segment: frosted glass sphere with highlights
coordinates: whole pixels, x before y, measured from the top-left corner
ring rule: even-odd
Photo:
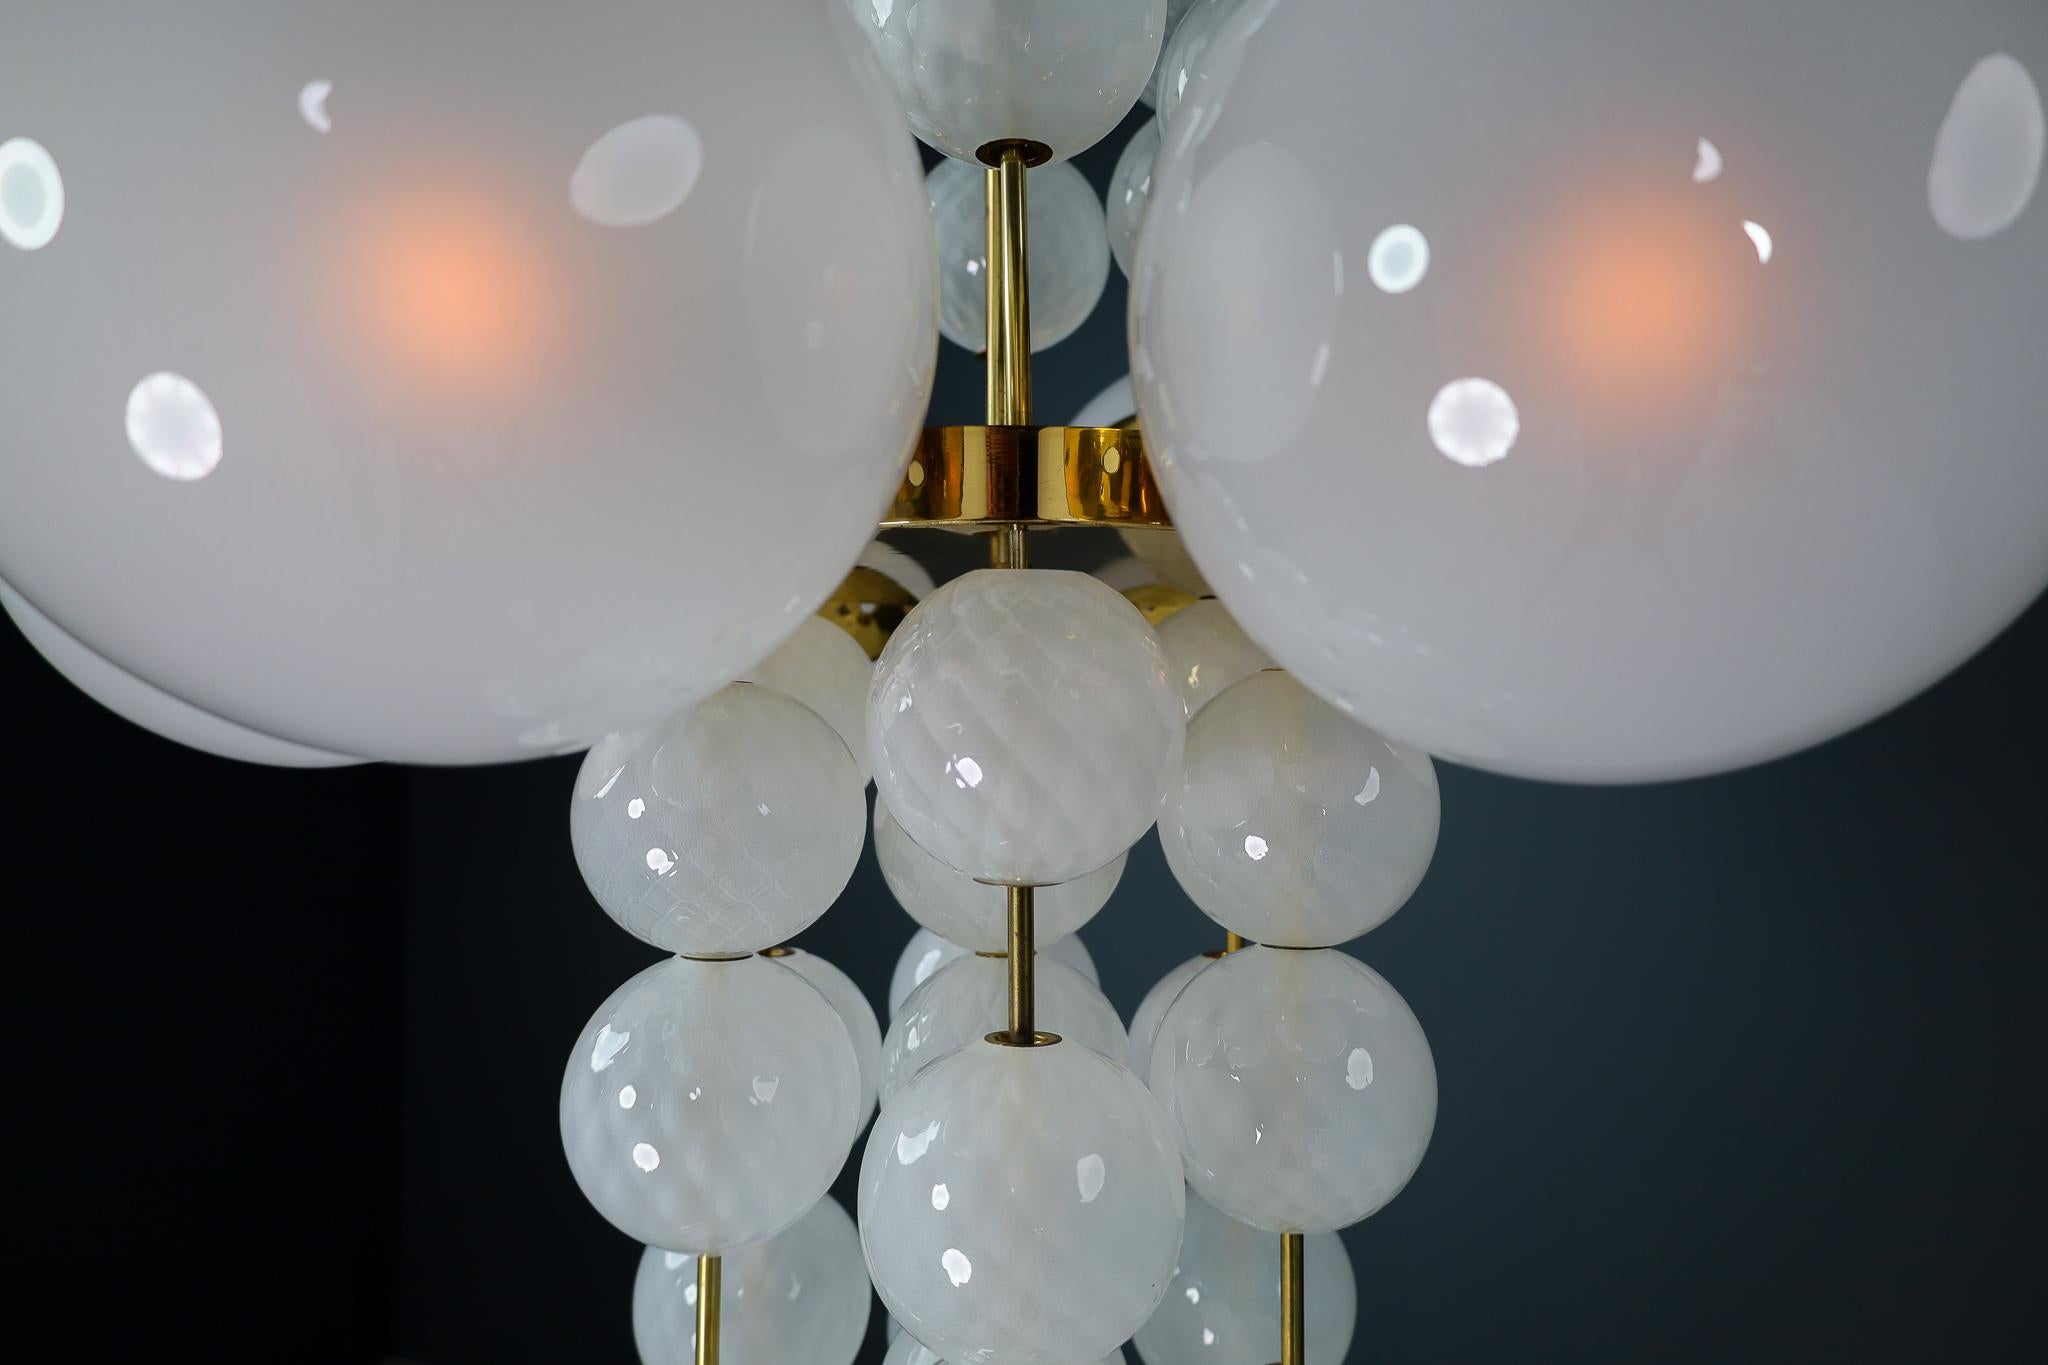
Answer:
[[[950,1365],[897,1326],[891,1336],[889,1349],[883,1360],[883,1365]],[[1127,1358],[1120,1348],[1104,1358],[1097,1365],[1126,1365]]]
[[[860,1174],[858,1217],[871,1276],[885,1305],[911,1335],[949,1361],[1003,1360],[1008,1365],[1068,1365],[1109,1355],[1148,1319],[1166,1288],[1180,1241],[1185,1193],[1171,1126],[1145,1087],[1119,1064],[1072,1043],[1020,1049],[977,1040],[927,1069],[886,1103],[868,1140]]]
[[[880,1097],[883,1104],[924,1069],[962,1047],[1008,1026],[1008,959],[969,954],[948,962],[914,990],[895,1014],[881,1045]],[[1102,992],[1078,972],[1043,953],[1035,961],[1035,1024],[1038,1030],[1052,1033],[1122,1063],[1130,1046],[1123,1022]]]
[[[741,674],[741,679],[770,688],[803,703],[827,721],[849,749],[864,782],[869,777],[865,733],[866,696],[872,677],[872,664],[863,648],[844,630],[815,615],[805,620],[793,635],[772,654]]]
[[[1393,987],[1370,968],[1340,951],[1250,947],[1229,955],[1191,980],[1169,1007],[1153,1044],[1150,1089],[1173,1115],[1191,1187],[1220,1211],[1269,1232],[1332,1232],[1372,1215],[1397,1195],[1419,1167],[1433,1131],[1438,1101],[1434,1060],[1417,1018]]]
[[[1182,692],[1190,722],[1208,702],[1244,678],[1274,666],[1271,658],[1245,633],[1221,602],[1206,598],[1174,614],[1157,629]]]
[[[780,946],[763,953],[804,978],[830,1002],[845,1025],[858,1061],[861,1094],[856,1127],[865,1124],[878,1105],[882,1035],[880,1023],[864,992],[845,972],[824,958],[802,949]]]
[[[969,953],[969,949],[941,938],[928,929],[920,927],[902,950],[892,974],[889,995],[889,1014],[893,1020],[913,990],[943,966]],[[1040,955],[1063,963],[1077,972],[1092,986],[1100,987],[1099,971],[1088,949],[1078,934],[1071,934],[1039,946]]]
[[[822,1196],[840,1169],[854,1137],[861,1098],[857,1056],[839,1015],[816,987],[767,957],[749,956],[720,962],[673,957],[634,976],[594,1013],[569,1055],[560,1092],[560,1125],[567,1162],[586,1199],[615,1226],[639,1242],[667,1250],[714,1254],[766,1238],[791,1225]]]
[[[784,943],[824,914],[850,879],[865,841],[865,785],[845,745],[820,716],[800,703],[763,686],[736,684],[648,729],[608,737],[590,750],[578,774],[570,811],[571,844],[586,884],[607,914],[632,934],[668,951],[695,954],[751,952]]]
[[[1049,570],[979,570],[951,581],[918,605],[900,624],[878,662],[868,710],[869,747],[879,796],[916,844],[974,879],[1007,884],[1053,885],[1082,878],[1123,854],[1151,826],[1160,796],[1180,762],[1185,712],[1158,639],[1129,601],[1088,574]]]
[[[146,5],[111,25],[85,5],[10,6],[0,57],[6,144],[30,140],[47,158],[0,157],[0,260],[8,325],[0,339],[0,575],[60,628],[111,664],[221,720],[325,752],[426,763],[487,763],[571,752],[708,694],[766,655],[822,602],[875,532],[923,418],[936,354],[934,260],[921,166],[878,60],[843,6],[625,0],[593,10],[544,0],[448,0],[430,5]]]
[[[1196,0],[1168,0],[1164,27],[1165,37],[1158,66],[1141,97],[1142,102],[1157,108],[1160,82],[1165,72],[1167,54],[1181,20]]]
[[[1030,170],[1027,185],[1031,350],[1044,350],[1071,335],[1094,312],[1107,280],[1111,255],[1103,204],[1080,171],[1063,162]],[[984,169],[948,158],[930,172],[928,185],[940,266],[940,330],[947,339],[972,352],[982,353],[987,347],[987,219]]]
[[[1171,1286],[1158,1309],[1134,1338],[1144,1365],[1220,1365],[1224,1362],[1263,1363],[1274,1357],[1281,1330],[1280,1305],[1281,1247],[1277,1237],[1224,1215],[1191,1192],[1187,1202],[1183,1240]],[[1304,1239],[1304,1291],[1306,1365],[1343,1365],[1357,1324],[1357,1289],[1352,1263],[1338,1235],[1319,1232]]]
[[[973,880],[917,846],[878,800],[872,817],[876,857],[891,894],[913,919],[942,938],[973,951],[1004,951],[1008,942],[1008,891]],[[1119,884],[1128,856],[1120,854],[1104,867],[1074,881],[1040,888],[1034,894],[1034,926],[1037,942],[1049,946],[1077,930],[1096,915]]]
[[[790,1227],[771,1238],[726,1254],[722,1259],[719,1345],[721,1365],[853,1365],[864,1339],[873,1305],[856,1223],[829,1194]],[[641,1365],[687,1365],[694,1360],[697,1294],[697,1256],[649,1247],[641,1257],[633,1288],[632,1317],[635,1344]]]
[[[1173,968],[1150,988],[1134,1014],[1128,1032],[1127,1063],[1134,1074],[1149,1082],[1153,1044],[1166,1011],[1183,987],[1202,969],[1223,955],[1219,952],[1210,952],[1193,957]]]
[[[1285,672],[1259,672],[1228,688],[1190,724],[1184,764],[1161,804],[1157,829],[1168,866],[1194,903],[1219,924],[1259,943],[1292,948],[1328,947],[1358,938],[1398,911],[1420,883],[1434,854],[1440,823],[1440,795],[1429,756],[1392,742],[1334,709]]]
[[[1680,778],[1759,762],[1846,731],[1923,689],[1991,639],[2048,585],[2048,236],[2041,182],[2048,25],[2025,0],[1962,0],[1942,6],[1813,0],[1791,26],[1778,0],[1567,0],[1563,3],[1251,0],[1218,31],[1201,61],[1203,118],[1169,134],[1158,162],[1132,292],[1132,355],[1146,444],[1177,527],[1215,590],[1262,646],[1313,690],[1399,741],[1480,768],[1562,781]]]
[[[1244,4],[1244,0],[1193,0],[1164,45],[1154,83],[1158,121],[1162,128],[1170,126],[1183,100],[1188,96],[1192,83],[1202,79],[1203,59],[1209,46],[1223,26]]]
[[[1137,240],[1151,188],[1153,164],[1161,141],[1160,122],[1155,118],[1142,126],[1131,137],[1114,168],[1107,196],[1106,220],[1110,250],[1119,267],[1128,276],[1132,271]],[[1128,416],[1132,408],[1120,415]]]
[[[1114,129],[1139,98],[1153,72],[1163,43],[1166,0],[910,0],[847,0],[851,12],[868,26],[885,66],[894,79],[914,134],[950,157],[973,162],[979,149],[992,142],[1018,140],[1042,142],[1057,161],[1084,151]]]

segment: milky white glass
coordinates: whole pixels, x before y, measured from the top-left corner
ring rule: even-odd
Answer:
[[[924,413],[935,354],[934,261],[920,166],[889,82],[841,6],[625,0],[602,9],[529,0],[450,0],[430,5],[261,5],[194,0],[107,16],[80,5],[11,6],[0,52],[0,138],[44,147],[58,179],[0,170],[0,226],[63,197],[61,226],[38,251],[0,242],[6,327],[0,342],[0,575],[85,648],[222,720],[331,752],[426,762],[496,761],[570,751],[711,692],[779,644],[822,601],[873,534]]]
[[[1358,960],[1338,951],[1249,947],[1227,956],[1191,980],[1168,1009],[1152,1048],[1150,1088],[1174,1117],[1191,1187],[1222,1212],[1270,1232],[1326,1232],[1345,1227],[1376,1212],[1399,1193],[1419,1166],[1433,1131],[1438,1102],[1434,1061],[1418,1020],[1392,986]]]
[[[847,746],[865,783],[869,770],[866,753],[865,712],[867,691],[872,678],[872,664],[863,648],[844,629],[814,615],[800,624],[795,633],[771,654],[741,674],[742,678],[783,693],[807,706],[824,718]]]
[[[1184,1236],[1173,1279],[1158,1309],[1133,1342],[1146,1365],[1261,1365],[1279,1354],[1281,1247],[1279,1238],[1221,1214],[1195,1194],[1187,1198]],[[1350,1258],[1335,1233],[1318,1233],[1304,1238],[1304,1323],[1308,1365],[1343,1365],[1357,1324],[1357,1290]]]
[[[942,938],[973,951],[1003,951],[1008,943],[1008,892],[1003,888],[979,883],[916,846],[883,804],[877,801],[873,818],[875,853],[887,885],[899,904],[919,923]],[[1126,855],[1120,854],[1104,867],[1072,882],[1039,888],[1034,894],[1034,933],[1039,944],[1052,945],[1093,918],[1116,888],[1126,866]]]
[[[967,954],[971,950],[941,938],[922,926],[913,935],[901,953],[892,974],[889,996],[889,1014],[893,1020],[912,991],[941,967]],[[1040,954],[1061,962],[1075,970],[1091,985],[1100,988],[1099,970],[1078,934],[1071,934],[1048,943],[1041,942]]]
[[[1121,1065],[1075,1043],[1020,1049],[978,1040],[930,1067],[886,1103],[868,1142],[860,1174],[858,1216],[871,1275],[886,1307],[912,1336],[950,1362],[1002,1360],[1007,1365],[1063,1365],[1100,1359],[1132,1335],[1156,1307],[1170,1277],[1180,1239],[1184,1194],[1172,1128],[1146,1088]]]
[[[1071,424],[1077,426],[1115,426],[1132,419],[1136,411],[1133,387],[1128,375],[1114,382],[1095,396],[1076,415]]]
[[[872,1006],[862,990],[844,971],[820,956],[801,949],[780,946],[767,954],[811,983],[831,1003],[845,1025],[859,1064],[860,1096],[856,1128],[864,1124],[877,1108],[880,1078],[881,1027]]]
[[[751,952],[781,944],[815,921],[834,901],[857,865],[865,834],[864,782],[845,745],[817,713],[777,691],[750,684],[734,684],[654,726],[607,737],[591,749],[577,776],[570,812],[572,847],[587,886],[607,914],[635,936],[669,951],[697,954]]]
[[[924,1069],[967,1044],[1008,1026],[1008,959],[967,954],[945,964],[912,991],[895,1015],[881,1045],[880,1097],[883,1104]],[[1047,955],[1039,954],[1034,965],[1035,1026],[1121,1062],[1129,1055],[1129,1040],[1119,1015],[1101,991],[1078,972]]]
[[[1109,275],[1110,250],[1103,204],[1080,171],[1065,163],[1054,163],[1028,172],[1027,215],[1032,350],[1044,350],[1071,335],[1093,312]],[[977,354],[987,347],[986,171],[978,165],[947,159],[934,168],[927,179],[940,264],[940,330],[947,339]]]
[[[1107,227],[1110,250],[1119,267],[1128,275],[1132,272],[1137,238],[1151,189],[1153,164],[1160,144],[1160,121],[1155,118],[1145,124],[1134,133],[1116,163],[1107,196]]]
[[[1224,27],[1201,64],[1209,91],[1160,154],[1133,293],[1133,358],[1148,450],[1186,544],[1240,622],[1307,685],[1401,741],[1465,763],[1542,778],[1603,781],[1680,777],[1760,761],[1836,734],[1911,696],[1979,648],[2048,583],[2048,385],[2048,209],[2039,192],[2048,16],[2035,0],[1813,0],[1792,17],[1776,0],[1569,0],[1441,5],[1422,0],[1253,0]]]
[[[1193,0],[1164,45],[1153,83],[1159,124],[1163,127],[1169,126],[1192,81],[1199,79],[1204,54],[1224,24],[1243,4],[1245,0]]]
[[[981,146],[1004,139],[1045,143],[1055,160],[1070,157],[1093,145],[1114,128],[1137,101],[1156,65],[1164,37],[1165,0],[847,0],[851,13],[866,24],[897,87],[913,133],[948,156],[972,162]]]
[[[592,1016],[569,1055],[560,1094],[560,1125],[567,1162],[586,1199],[615,1226],[641,1243],[675,1251],[719,1253],[768,1237],[791,1225],[822,1196],[840,1169],[856,1132],[860,1087],[857,1057],[839,1015],[816,987],[771,959],[749,956],[722,962],[673,957],[631,978]]]
[[[853,1365],[864,1339],[873,1304],[856,1223],[829,1194],[793,1225],[769,1239],[729,1253],[722,1258],[719,1345],[721,1365]],[[649,1247],[642,1255],[634,1283],[632,1310],[634,1338],[641,1365],[689,1365],[694,1359],[697,1294],[697,1256]]]
[[[30,643],[57,672],[99,704],[132,723],[179,744],[225,758],[280,767],[321,768],[357,764],[363,760],[310,748],[257,732],[209,714],[145,682],[91,651],[50,621],[4,583],[0,581],[0,605]]]
[[[920,599],[931,594],[935,586],[931,573],[909,554],[881,541],[874,541],[863,551],[857,561],[859,566],[874,569],[908,591],[913,598]]]
[[[1159,796],[1179,762],[1184,730],[1183,707],[1156,636],[1128,600],[1087,574],[1048,570],[980,570],[951,581],[917,606],[900,624],[877,664],[868,713],[869,748],[879,796],[916,844],[969,876],[990,882],[1050,885],[1082,878],[1123,854],[1151,825]]]
[[[1440,825],[1440,796],[1429,756],[1389,740],[1333,708],[1284,672],[1256,673],[1223,692],[1190,724],[1184,764],[1161,804],[1157,828],[1169,868],[1196,905],[1218,923],[1260,943],[1293,948],[1325,947],[1349,941],[1371,930],[1398,910],[1419,886],[1433,856]]]
[[[1221,602],[1208,598],[1188,606],[1163,622],[1157,630],[1178,681],[1190,720],[1215,697],[1242,679],[1274,665],[1270,657],[1244,632]]]
[[[1160,81],[1165,71],[1165,59],[1173,37],[1182,19],[1195,0],[1168,0],[1164,29],[1166,40],[1162,45],[1160,62],[1141,96],[1142,103],[1157,107]]]
[[[1140,1079],[1149,1079],[1153,1044],[1167,1009],[1188,981],[1198,972],[1222,955],[1218,951],[1195,956],[1176,966],[1150,988],[1134,1014],[1128,1032],[1127,1064]]]
[[[950,1365],[913,1338],[904,1333],[891,1321],[895,1329],[888,1352],[883,1359],[883,1365]],[[1126,1357],[1120,1348],[1102,1359],[1099,1365],[1125,1365]]]
[[[1127,593],[1132,589],[1144,587],[1157,583],[1156,577],[1145,563],[1134,555],[1124,555],[1090,571],[1093,576],[1120,593]]]

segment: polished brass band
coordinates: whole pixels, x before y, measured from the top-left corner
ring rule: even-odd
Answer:
[[[721,1258],[717,1255],[699,1255],[697,1266],[696,1333],[694,1357],[696,1365],[718,1365],[720,1349]]]
[[[1282,1234],[1281,1283],[1281,1365],[1306,1365],[1304,1295],[1305,1239],[1301,1232]]]
[[[845,631],[865,650],[871,660],[878,658],[893,631],[916,603],[916,598],[910,591],[883,573],[863,566],[852,570],[816,614]]]
[[[1027,164],[1019,144],[993,144],[994,157],[985,176],[986,220],[987,419],[991,424],[1024,425],[1031,423],[1031,364],[1028,273]]]
[[[925,428],[895,499],[880,523],[885,529],[942,526],[970,528],[1012,522],[1041,526],[1170,527],[1171,521],[1144,455],[1141,434],[1118,427],[1041,427],[996,425]]]
[[[1153,583],[1123,590],[1122,595],[1136,607],[1145,618],[1148,624],[1156,628],[1170,618],[1200,600],[1193,594],[1167,584]]]

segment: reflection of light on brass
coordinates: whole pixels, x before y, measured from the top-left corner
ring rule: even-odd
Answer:
[[[361,241],[349,283],[370,334],[368,340],[380,352],[428,383],[463,386],[501,381],[531,366],[556,309],[555,291],[541,254],[491,213],[489,204],[403,204],[371,226]]]

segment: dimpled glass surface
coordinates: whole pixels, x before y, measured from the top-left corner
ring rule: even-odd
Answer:
[[[924,416],[935,357],[936,278],[921,167],[889,81],[841,5],[621,0],[597,8],[545,0],[450,0],[408,5],[187,0],[163,6],[10,5],[0,55],[0,140],[31,138],[51,152],[68,193],[61,229],[33,254],[1,242],[0,576],[95,654],[213,716],[328,752],[420,762],[492,762],[570,752],[711,692],[767,653],[823,600],[873,534]]]
[[[870,773],[866,755],[865,712],[867,692],[872,676],[872,664],[862,647],[844,630],[817,616],[806,618],[793,635],[764,660],[742,674],[742,679],[778,691],[808,706],[826,720],[851,752],[864,782]]]
[[[1085,573],[1043,570],[979,570],[954,580],[920,603],[900,624],[878,662],[868,710],[869,747],[879,795],[916,844],[971,877],[992,882],[1045,885],[1072,881],[1108,864],[1144,834],[1181,755],[1185,712],[1158,639],[1129,601]]]
[[[1182,692],[1190,720],[1213,698],[1240,680],[1273,665],[1272,660],[1243,630],[1220,602],[1210,598],[1192,604],[1167,619],[1157,630]]]
[[[1475,0],[1249,0],[1213,39],[1160,153],[1133,286],[1132,357],[1148,452],[1186,544],[1241,624],[1307,685],[1403,743],[1482,768],[1562,781],[1628,781],[1688,776],[1758,762],[1850,729],[1927,686],[1999,632],[2048,583],[2048,211],[2040,191],[2048,12],[2038,1],[1780,0]]]
[[[1171,1286],[1152,1318],[1137,1332],[1134,1343],[1145,1365],[1266,1365],[1277,1355],[1280,1338],[1280,1238],[1228,1217],[1191,1192],[1187,1200],[1184,1235]],[[1335,1233],[1308,1235],[1304,1248],[1304,1298],[1307,1365],[1344,1365],[1357,1321],[1357,1288],[1350,1258]]]
[[[579,772],[571,807],[571,840],[584,881],[607,914],[635,936],[669,951],[696,954],[750,952],[781,944],[817,919],[842,891],[859,859],[865,832],[864,783],[847,748],[822,718],[803,704],[765,687],[737,683],[652,728],[609,737],[590,750]]]
[[[852,1365],[862,1344],[873,1305],[856,1223],[829,1194],[792,1226],[766,1240],[723,1255],[719,1344],[721,1365]],[[634,1284],[632,1314],[635,1344],[641,1365],[694,1365],[697,1256],[649,1247],[642,1255]]]
[[[1352,940],[1383,922],[1405,903],[1428,870],[1440,827],[1440,798],[1433,766],[1427,755],[1392,742],[1333,708],[1284,672],[1259,672],[1230,687],[1190,723],[1183,767],[1160,805],[1159,835],[1168,866],[1195,904],[1217,922],[1257,942],[1287,947],[1326,947]]]
[[[841,1017],[815,986],[771,959],[751,956],[724,962],[671,958],[632,977],[592,1016],[568,1057],[560,1095],[560,1123],[567,1164],[588,1201],[616,1227],[641,1243],[676,1251],[719,1253],[772,1235],[791,1225],[822,1196],[841,1167],[854,1137],[860,1096],[858,1061]]]
[[[887,1354],[883,1357],[883,1365],[951,1365],[897,1327]],[[1121,1348],[1102,1359],[1099,1365],[1125,1365],[1126,1358]]]
[[[1093,312],[1109,275],[1110,251],[1103,203],[1079,170],[1064,162],[1028,171],[1027,214],[1032,350],[1044,350],[1071,335]],[[927,179],[940,264],[940,331],[949,341],[978,354],[987,348],[987,291],[985,170],[979,166],[948,159],[934,168]]]
[[[1127,1062],[1133,1073],[1149,1082],[1150,1066],[1153,1044],[1167,1009],[1193,975],[1216,960],[1217,954],[1196,955],[1173,968],[1150,988],[1134,1014],[1128,1032]]]
[[[881,1028],[873,1007],[859,986],[841,969],[818,955],[796,948],[779,948],[772,958],[810,982],[831,1003],[846,1027],[858,1061],[861,1093],[856,1128],[864,1124],[877,1107],[880,1075]]]
[[[931,1064],[970,1043],[1008,1026],[1008,959],[969,954],[947,963],[913,991],[896,1013],[882,1042],[880,1094],[883,1103]],[[1128,1055],[1128,1040],[1120,1017],[1101,991],[1073,969],[1041,953],[1034,964],[1035,1026],[1121,1062]]]
[[[1006,889],[978,882],[918,847],[878,800],[873,815],[874,843],[878,862],[889,889],[906,912],[926,928],[950,942],[975,951],[1001,951],[1007,948],[1008,896]],[[1039,944],[1048,946],[1077,930],[1102,908],[1122,877],[1128,855],[1120,854],[1108,864],[1076,880],[1034,891],[1034,933]]]
[[[941,967],[967,954],[970,950],[941,938],[928,929],[919,927],[902,951],[892,974],[889,993],[889,1012],[892,1018],[900,1011],[909,994]],[[1099,971],[1088,949],[1078,934],[1071,934],[1047,944],[1040,940],[1040,954],[1057,960],[1072,968],[1092,985],[1100,987]]]
[[[1110,250],[1120,269],[1129,275],[1133,269],[1136,244],[1151,186],[1152,168],[1160,143],[1160,121],[1155,118],[1142,126],[1130,139],[1115,166],[1107,196],[1106,219]],[[1128,409],[1111,420],[1118,420],[1131,414]]]
[[[1074,1043],[1022,1049],[976,1041],[928,1069],[886,1103],[869,1138],[860,1174],[859,1219],[870,1272],[884,1303],[908,1333],[951,1362],[1069,1365],[1109,1355],[1149,1317],[1167,1286],[1180,1240],[1185,1193],[1171,1126],[1145,1087],[1119,1064]]]
[[[1250,947],[1229,955],[1190,981],[1169,1007],[1153,1045],[1151,1089],[1174,1117],[1191,1187],[1225,1214],[1271,1232],[1333,1232],[1376,1212],[1399,1193],[1419,1166],[1433,1131],[1438,1103],[1434,1061],[1419,1022],[1395,989],[1370,968],[1341,952]]]

